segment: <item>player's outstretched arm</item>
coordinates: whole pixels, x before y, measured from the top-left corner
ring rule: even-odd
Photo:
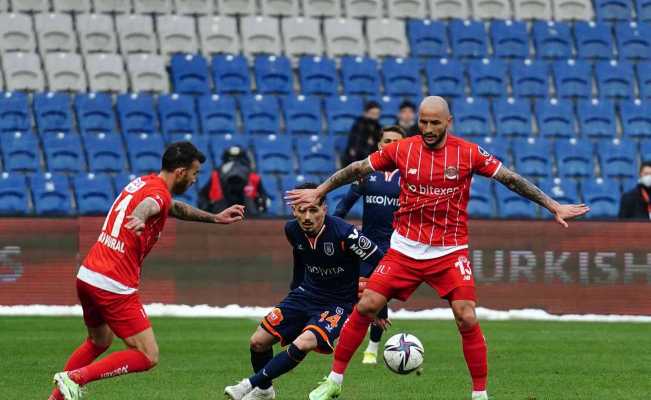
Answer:
[[[341,186],[351,183],[356,180],[363,178],[374,171],[367,157],[366,159],[354,162],[342,169],[336,172],[331,176],[316,189],[300,189],[287,191],[285,198],[290,205],[295,205],[314,204],[329,192]]]
[[[147,219],[159,213],[160,211],[159,203],[150,197],[145,197],[136,207],[130,215],[126,217],[127,223],[123,226],[127,229],[132,230],[138,235],[144,229]]]
[[[244,217],[244,206],[240,205],[234,205],[217,214],[210,213],[199,209],[181,201],[173,200],[170,210],[170,215],[178,219],[189,221],[224,224],[230,224],[241,221]]]
[[[514,192],[536,203],[549,210],[555,217],[556,221],[564,227],[569,226],[564,220],[575,218],[583,215],[590,211],[589,207],[584,204],[562,205],[551,198],[535,185],[515,172],[502,165],[494,177],[494,179],[498,181]]]

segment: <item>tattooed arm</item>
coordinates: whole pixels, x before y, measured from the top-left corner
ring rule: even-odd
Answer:
[[[548,210],[554,215],[557,222],[565,227],[568,226],[565,220],[581,216],[588,212],[590,208],[583,204],[571,205],[562,205],[551,198],[535,185],[515,172],[502,165],[494,177],[494,179],[498,181],[514,192],[540,205]]]
[[[337,188],[363,178],[373,172],[371,165],[368,158],[354,162],[336,172],[315,189],[310,189],[290,190],[284,198],[289,201],[291,205],[307,204],[311,204],[315,203],[329,192]]]
[[[160,211],[159,203],[150,197],[146,197],[136,207],[130,215],[126,217],[128,221],[124,226],[126,229],[133,230],[138,236],[143,229],[144,229],[147,219],[159,213]]]
[[[224,224],[230,224],[242,220],[244,213],[244,206],[238,205],[234,205],[217,214],[213,214],[194,207],[186,203],[177,200],[173,200],[169,213],[172,216],[178,219],[189,221]]]

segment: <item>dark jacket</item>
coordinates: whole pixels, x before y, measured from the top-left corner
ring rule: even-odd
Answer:
[[[416,122],[409,127],[405,128],[404,126],[403,129],[405,129],[406,135],[406,137],[409,137],[414,136],[419,134],[418,125]],[[395,123],[399,125],[399,121],[395,121],[397,122]]]
[[[623,194],[620,203],[619,218],[626,219],[643,219],[648,220],[650,219],[649,212],[649,207],[645,199],[643,198],[641,190],[645,190],[651,199],[651,190],[641,185],[637,185],[634,189]]]
[[[342,164],[347,165],[355,161],[362,160],[369,156],[372,152],[376,151],[381,132],[381,126],[377,120],[372,119],[361,116],[356,120],[351,129],[347,147],[342,159]]]

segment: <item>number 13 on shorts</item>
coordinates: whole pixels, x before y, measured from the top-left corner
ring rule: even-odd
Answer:
[[[455,267],[459,269],[461,275],[463,280],[467,281],[471,280],[472,275],[472,271],[471,267],[470,262],[465,256],[462,256],[458,258],[457,262],[454,263]]]

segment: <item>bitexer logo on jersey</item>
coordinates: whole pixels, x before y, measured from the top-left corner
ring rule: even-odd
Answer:
[[[443,188],[437,187],[430,185],[421,185],[407,184],[408,189],[413,193],[417,193],[421,195],[427,195],[444,196],[451,195],[455,193],[459,190],[459,186]]]

